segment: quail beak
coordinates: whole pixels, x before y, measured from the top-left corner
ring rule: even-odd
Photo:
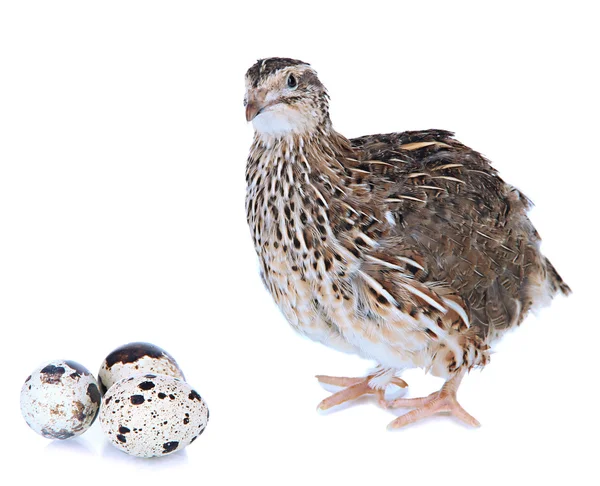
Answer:
[[[256,103],[252,102],[248,102],[246,106],[246,118],[247,122],[251,121],[259,114],[262,109],[262,107],[258,106]]]
[[[260,92],[255,93],[250,93],[248,97],[246,108],[246,118],[247,122],[252,121],[255,117],[259,115],[265,107],[265,94]]]

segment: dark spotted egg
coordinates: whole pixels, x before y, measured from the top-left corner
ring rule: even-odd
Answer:
[[[101,397],[95,377],[83,366],[73,361],[65,360],[55,360],[45,364],[34,371],[26,380],[21,390],[20,402],[22,415],[29,426],[37,433],[47,438],[56,439],[65,439],[82,434],[94,423],[100,407]]]
[[[133,342],[124,345],[111,352],[105,359],[99,371],[98,380],[102,393],[104,393],[115,383],[125,378],[128,378],[137,374],[161,374],[170,376],[184,380],[184,375],[174,358],[161,348],[152,344],[143,342]]]
[[[209,416],[208,408],[199,394],[186,383],[179,379],[163,375],[148,374],[134,376],[117,382],[110,388],[103,398],[100,415],[100,422],[105,435],[114,446],[129,454],[140,457],[163,456],[182,449],[195,440],[205,429]]]

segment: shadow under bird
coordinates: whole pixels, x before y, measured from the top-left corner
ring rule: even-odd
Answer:
[[[450,131],[431,130],[372,135],[349,140],[334,130],[329,115],[329,95],[312,67],[305,62],[284,58],[261,59],[246,72],[246,119],[253,124],[255,132],[247,164],[247,218],[259,259],[263,281],[290,324],[300,333],[327,346],[373,360],[379,364],[366,378],[318,376],[320,382],[345,387],[319,404],[323,410],[366,394],[374,394],[383,407],[406,407],[414,409],[391,422],[390,428],[400,427],[440,412],[448,412],[470,426],[480,425],[457,401],[457,389],[466,372],[489,362],[490,346],[507,331],[521,324],[528,312],[548,303],[558,292],[566,295],[571,291],[540,249],[540,237],[526,215],[532,204],[519,190],[503,181],[485,157],[456,140]],[[383,393],[388,385],[408,386],[399,376],[404,369],[419,367],[447,380],[440,390],[424,398],[386,400]]]

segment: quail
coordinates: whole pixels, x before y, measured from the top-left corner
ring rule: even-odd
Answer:
[[[452,131],[428,130],[372,135],[349,139],[334,130],[329,114],[329,95],[312,67],[303,61],[285,58],[260,59],[246,72],[245,119],[253,124],[254,136],[246,166],[246,214],[264,283],[291,326],[301,334],[333,348],[375,361],[378,366],[364,378],[318,376],[319,381],[344,388],[321,402],[323,410],[367,394],[375,395],[382,406],[413,408],[390,423],[390,428],[398,428],[443,411],[474,427],[480,423],[457,402],[457,390],[467,371],[488,364],[491,346],[507,331],[519,325],[530,311],[547,304],[555,295],[571,292],[548,259],[540,251],[540,237],[527,215],[532,203],[523,193],[502,179],[484,156],[456,140]],[[400,376],[403,370],[418,367],[446,380],[440,390],[426,397],[385,400],[384,391],[390,385],[407,386]]]

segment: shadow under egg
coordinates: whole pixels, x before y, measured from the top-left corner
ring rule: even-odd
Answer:
[[[128,454],[112,445],[108,440],[105,440],[102,447],[101,456],[112,460],[125,461],[136,465],[136,467],[155,467],[158,462],[163,465],[170,467],[176,467],[188,463],[189,459],[185,448],[163,456],[148,457],[140,457]]]
[[[95,453],[94,449],[90,443],[84,438],[79,436],[63,440],[53,440],[44,448],[49,451],[59,451],[63,454],[65,452],[92,455]]]

